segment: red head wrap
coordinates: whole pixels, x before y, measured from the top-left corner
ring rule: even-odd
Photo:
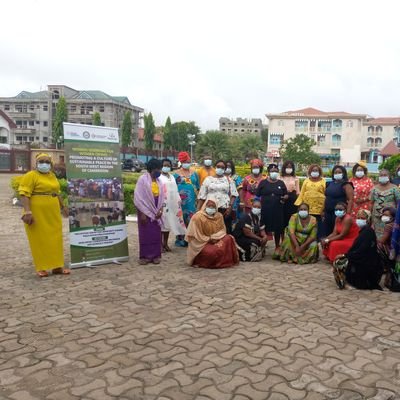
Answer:
[[[178,161],[182,162],[181,163],[190,161],[190,155],[186,152],[180,152],[178,155]]]
[[[260,168],[263,167],[263,162],[259,159],[254,159],[250,161],[250,165],[260,167]]]

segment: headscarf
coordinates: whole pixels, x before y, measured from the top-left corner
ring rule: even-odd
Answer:
[[[358,165],[365,169],[367,169],[367,165],[365,161],[361,160],[355,164]]]
[[[53,164],[53,160],[50,154],[46,153],[42,152],[44,153],[40,153],[35,156],[36,161],[38,161],[43,158],[49,158],[52,166]]]
[[[367,219],[367,223],[370,224],[371,218],[371,212],[368,210],[364,209],[361,209],[357,212],[357,216],[362,215],[366,217]]]
[[[260,159],[254,159],[250,161],[250,165],[255,166],[261,168],[262,168],[264,164],[263,163]]]
[[[190,157],[190,155],[186,152],[180,152],[178,155],[178,161],[182,162],[180,163],[189,162],[191,160]]]
[[[156,220],[156,216],[163,207],[165,197],[162,182],[158,179],[156,180],[159,190],[158,204],[156,205],[154,197],[151,186],[152,186],[152,178],[150,173],[144,173],[138,180],[135,188],[134,195],[134,203],[137,209],[148,217],[149,217],[151,221],[157,221],[160,226],[163,224],[161,218],[157,219]]]

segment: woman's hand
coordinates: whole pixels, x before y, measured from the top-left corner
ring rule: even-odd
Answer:
[[[303,250],[302,247],[297,245],[295,248],[295,255],[297,256],[301,256],[303,254]]]
[[[140,213],[139,216],[139,222],[143,225],[147,224],[148,220],[148,218],[144,213]]]
[[[61,211],[62,211],[62,215],[66,218],[69,217],[69,211],[68,207],[64,206]]]
[[[163,211],[161,208],[156,215],[156,219],[160,219],[162,215]]]
[[[232,207],[230,206],[229,205],[224,214],[224,216],[228,217],[231,213],[232,211]]]
[[[218,241],[219,240],[213,239],[210,238],[209,243],[212,244],[216,244]]]
[[[34,223],[34,219],[32,213],[27,213],[23,215],[21,219],[22,219],[22,220],[25,224],[30,225]]]

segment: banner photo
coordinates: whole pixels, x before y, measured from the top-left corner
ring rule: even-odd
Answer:
[[[128,244],[122,184],[122,172],[120,162],[120,153],[118,129],[106,127],[68,123],[64,123],[64,139],[65,159],[68,187],[71,267],[93,266],[106,263],[128,261]]]

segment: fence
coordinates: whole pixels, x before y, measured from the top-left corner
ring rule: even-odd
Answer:
[[[31,169],[30,150],[10,149],[11,150],[1,149],[0,152],[0,172],[19,172],[23,173],[28,171]]]

